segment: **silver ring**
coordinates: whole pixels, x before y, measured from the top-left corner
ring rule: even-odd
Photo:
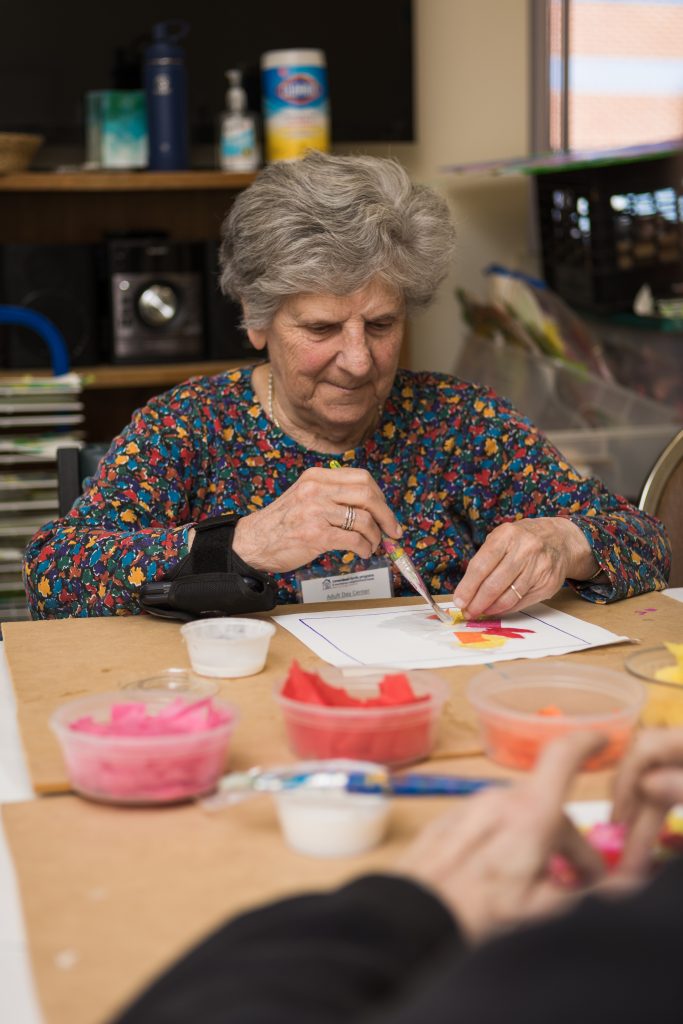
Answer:
[[[514,585],[515,584],[510,584],[509,587],[513,592],[516,596],[519,601],[523,600],[523,596],[522,595],[519,591]]]
[[[348,505],[346,509],[345,519],[341,528],[346,531],[351,531],[354,526],[356,515],[356,509],[352,506]]]

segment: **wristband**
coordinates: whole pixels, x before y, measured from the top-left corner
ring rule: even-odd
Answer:
[[[277,587],[272,577],[248,565],[232,549],[234,529],[241,516],[232,514],[206,519],[194,525],[195,537],[191,550],[164,580],[142,585],[140,593],[140,606],[147,612],[162,617],[187,621],[192,618],[242,614],[255,611],[268,611],[276,605]]]

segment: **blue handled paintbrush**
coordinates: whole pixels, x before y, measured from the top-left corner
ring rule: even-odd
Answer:
[[[332,760],[328,762],[314,762],[268,769],[256,767],[244,772],[228,773],[219,781],[217,793],[202,800],[202,806],[211,809],[238,802],[259,793],[272,793],[295,789],[304,789],[320,791],[343,791],[360,794],[383,794],[393,796],[463,796],[473,794],[491,786],[505,785],[507,781],[501,779],[422,774],[394,774],[380,765],[365,768],[359,767],[357,763]]]

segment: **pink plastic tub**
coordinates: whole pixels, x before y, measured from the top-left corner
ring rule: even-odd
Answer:
[[[81,795],[103,802],[140,805],[164,804],[186,800],[211,792],[225,770],[230,739],[237,717],[236,708],[212,697],[200,699],[154,690],[120,690],[88,696],[65,703],[53,713],[49,722],[60,743],[72,788]],[[143,720],[136,725],[136,717]],[[126,730],[134,734],[120,734]]]

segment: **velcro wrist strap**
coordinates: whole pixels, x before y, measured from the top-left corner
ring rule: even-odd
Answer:
[[[237,514],[204,520],[195,525],[195,537],[190,553],[179,565],[169,578],[177,578],[190,574],[200,574],[224,571],[228,572],[250,570],[233,552],[232,547],[235,527],[240,518]],[[241,567],[235,570],[234,564],[238,560]]]
[[[204,520],[195,526],[195,536],[191,551],[164,580],[141,587],[140,606],[150,613],[169,618],[186,619],[203,616],[240,614],[273,609],[277,600],[277,585],[270,576],[248,565],[232,549],[234,530],[240,516],[232,515]]]

